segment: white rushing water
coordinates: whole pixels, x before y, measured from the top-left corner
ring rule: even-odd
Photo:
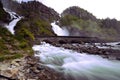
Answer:
[[[114,61],[108,60],[96,55],[83,54],[75,52],[75,51],[70,50],[58,47],[55,47],[51,45],[46,43],[42,43],[41,45],[34,45],[33,48],[34,51],[38,51],[40,52],[34,55],[40,57],[40,59],[44,64],[45,65],[54,69],[58,71],[58,72],[62,72],[66,77],[67,80],[120,80],[120,62],[118,61]]]
[[[120,50],[120,45],[118,45],[120,42],[111,42],[107,43],[95,43],[96,47],[100,48],[101,49],[111,49]],[[85,46],[89,46],[93,47],[94,45],[87,43],[86,42]]]
[[[23,2],[33,1],[35,0],[15,0],[20,3]]]
[[[12,21],[7,25],[5,26],[13,35],[15,31],[14,30],[15,25],[16,27],[17,22],[21,20],[22,17],[18,16],[15,12],[12,12],[4,8],[5,11],[10,14],[11,18]]]
[[[109,43],[105,43],[102,47],[100,43],[96,43],[95,45],[99,48],[104,48],[109,49],[109,48],[113,49],[120,50],[120,45],[118,45],[120,42],[113,42]]]
[[[51,24],[52,28],[55,34],[57,34],[57,36],[69,36],[69,32],[65,27],[61,28],[61,27],[55,24],[55,22],[54,22],[52,23]]]

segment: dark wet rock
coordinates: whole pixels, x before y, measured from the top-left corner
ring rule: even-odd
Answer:
[[[31,79],[42,80],[65,80],[64,76],[60,73],[59,73],[52,69],[47,67],[48,66],[44,66],[44,64],[41,64],[38,60],[37,58],[37,60],[33,57],[29,57],[25,59],[29,59],[27,61],[27,65],[25,67],[25,73],[26,71],[25,75],[27,79]],[[31,65],[32,63],[32,67]]]
[[[55,71],[55,70],[50,68],[46,66],[42,63],[40,62],[39,58],[30,56],[27,56],[27,57],[19,59],[14,60],[7,62],[0,62],[0,80],[5,80],[3,79],[7,80],[5,79],[10,80],[66,80],[64,77],[64,75]],[[21,61],[19,63],[15,62],[17,61]],[[18,66],[14,65],[17,64],[16,63],[20,65]],[[2,65],[3,64],[5,65]]]
[[[119,45],[120,45],[120,43],[116,44]]]
[[[45,42],[51,44],[55,45],[54,44],[56,45],[59,44],[57,45],[62,44],[72,44],[76,43],[80,44],[89,43],[93,44],[91,43],[101,42],[99,43],[105,42],[105,41],[96,37],[86,37],[72,36],[45,36],[35,35],[36,38],[34,42],[32,43],[37,44],[41,44],[37,42]]]
[[[120,60],[120,57],[115,58],[118,60]]]
[[[99,55],[105,58],[107,58],[113,60],[119,60],[120,58],[120,50],[109,48],[103,49],[105,48],[101,49],[103,48],[99,48],[94,44],[90,45],[80,44],[54,44],[54,46],[60,47],[64,47],[65,49],[69,49],[82,53],[86,53],[95,55]]]
[[[4,11],[3,6],[0,0],[0,25],[3,21],[3,23],[8,23],[10,20],[10,15],[6,12]]]

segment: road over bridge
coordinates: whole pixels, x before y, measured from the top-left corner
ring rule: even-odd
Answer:
[[[96,37],[86,37],[72,36],[37,36],[39,35],[35,36],[36,38],[34,42],[34,44],[39,44],[41,42],[56,43],[64,44],[69,43],[84,43],[82,42],[86,43],[90,43],[103,42],[103,41]]]

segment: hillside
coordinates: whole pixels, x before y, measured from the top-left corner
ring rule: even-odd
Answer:
[[[102,20],[98,19],[90,13],[85,10],[80,8],[76,6],[72,6],[74,7],[67,8],[66,11],[65,9],[61,15],[62,15],[62,16],[60,20],[60,25],[63,26],[67,27],[68,31],[69,29],[70,35],[71,36],[83,36],[96,37],[106,40],[115,41],[119,41],[120,39],[120,35],[119,37],[120,31],[120,21],[118,21],[115,19],[104,19]]]
[[[2,3],[0,1],[0,22],[1,24],[5,22],[7,23],[9,21],[10,17],[10,15],[4,11]]]
[[[3,5],[0,2],[0,20],[1,24],[0,31],[1,29],[0,38],[1,42],[0,43],[3,47],[0,48],[1,50],[1,52],[2,56],[5,52],[3,51],[7,51],[7,53],[18,53],[22,53],[22,55],[25,53],[29,54],[29,51],[31,55],[32,51],[31,46],[34,44],[32,43],[35,39],[36,38],[35,35],[44,36],[58,36],[53,32],[51,24],[54,21],[59,21],[58,25],[59,24],[62,27],[66,27],[68,30],[70,34],[70,36],[95,37],[105,40],[114,41],[119,41],[120,39],[120,21],[118,21],[115,19],[105,19],[101,20],[96,18],[94,15],[83,9],[75,6],[68,8],[61,14],[61,17],[59,17],[59,15],[54,9],[50,8],[39,2],[35,1],[25,2],[21,3],[21,4],[15,1],[9,0],[1,0],[3,3]],[[23,17],[16,25],[14,29],[15,31],[15,35],[13,35],[3,26],[3,22],[4,24],[6,23],[7,25],[10,21],[10,15],[4,11],[3,6],[6,8],[17,13],[19,15]],[[7,4],[4,3],[8,2],[7,3]],[[15,43],[17,44],[12,44]],[[26,52],[27,50],[28,52]],[[14,49],[14,52],[13,51]]]
[[[15,37],[17,36],[12,35],[10,31],[7,31],[9,30],[5,27],[4,26],[5,22],[7,25],[10,21],[10,15],[4,11],[3,7],[0,1],[0,23],[1,21],[0,26],[0,61],[13,59],[22,57],[26,55],[32,55],[33,54],[33,50],[32,49],[28,43],[23,41],[17,41],[19,40]]]
[[[28,32],[32,34],[30,35],[34,37],[34,35],[49,36],[57,36],[53,33],[51,25],[49,24],[55,20],[58,20],[59,18],[59,16],[57,12],[50,8],[46,6],[39,2],[33,1],[30,2],[26,3],[21,3],[19,8],[17,12],[19,15],[24,16],[24,18],[19,22],[18,23],[15,28],[16,32],[16,36],[17,34],[19,37],[19,33],[17,33],[22,31],[20,30],[27,31],[26,33]]]
[[[19,0],[0,0],[0,80],[81,80],[79,79],[86,80],[100,80],[98,79],[105,80],[120,80],[120,74],[119,70],[120,64],[118,60],[120,60],[120,42],[111,42],[114,41],[120,41],[120,22],[115,19],[98,19],[92,14],[85,10],[81,8],[76,6],[70,7],[63,11],[61,16],[53,9],[35,0],[21,3],[17,2]]]

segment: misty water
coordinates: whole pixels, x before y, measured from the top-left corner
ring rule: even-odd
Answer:
[[[64,27],[61,28],[60,26],[56,25],[56,23],[54,21],[52,24],[51,22],[52,30],[53,30],[56,35],[57,33],[57,36],[69,36],[69,31]]]
[[[42,45],[34,45],[33,48],[34,51],[38,51],[38,53],[34,55],[40,57],[40,62],[41,60],[44,64],[43,65],[47,66],[54,69],[59,72],[63,73],[67,80],[120,80],[120,62],[116,60],[110,60],[100,57],[102,56],[96,55],[90,55],[86,53],[79,53],[71,50],[65,49],[61,47],[55,47],[49,44],[43,42],[43,43],[40,44]]]

